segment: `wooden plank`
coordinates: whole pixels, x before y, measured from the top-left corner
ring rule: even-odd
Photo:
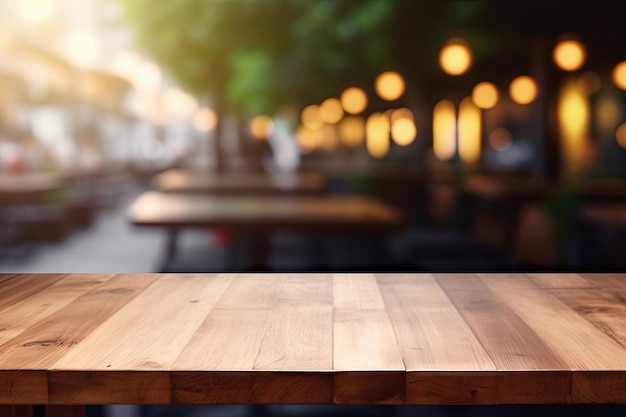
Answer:
[[[95,372],[91,371],[57,371],[53,370],[48,373],[49,397],[49,403],[57,405],[112,404],[170,404],[170,379],[168,372],[150,371],[134,371],[130,372],[108,371]]]
[[[626,369],[626,350],[621,346],[546,290],[527,288],[520,288],[513,291],[497,291],[498,297],[511,308],[566,365],[570,370],[592,370],[597,371]],[[492,283],[486,283],[493,290]]]
[[[594,288],[596,287],[579,274],[565,273],[541,273],[543,274],[534,273],[532,274],[527,274],[535,283],[544,288],[554,289],[575,288]]]
[[[374,274],[335,274],[333,277],[333,300],[335,308],[340,309],[373,309],[384,310],[385,306]]]
[[[587,274],[580,274],[580,275],[595,286],[601,289],[608,290],[623,290],[626,286],[626,274],[611,274],[607,273]]]
[[[626,349],[626,304],[611,299],[612,297],[606,295],[606,292],[599,290],[562,290],[553,292],[554,295],[571,308],[616,342]]]
[[[584,404],[626,404],[626,372],[608,372],[575,372],[572,377],[572,399],[573,403]]]
[[[225,291],[232,282],[233,276],[189,275],[165,275],[119,310],[109,319],[88,335],[83,341],[52,366],[51,370],[95,370],[118,371],[151,370],[168,370]]]
[[[448,282],[444,281],[440,283],[458,310],[491,358],[498,371],[496,397],[497,403],[514,404],[532,404],[541,398],[541,403],[554,403],[561,404],[570,402],[570,378],[566,372],[554,372],[554,370],[567,369],[566,365],[522,319],[483,284],[481,289],[468,289],[448,288]]]
[[[66,275],[60,274],[28,274],[26,275],[21,275],[9,276],[0,286],[0,311],[7,307],[25,299],[48,287],[63,278]]]
[[[113,275],[85,275],[77,274],[68,276],[54,283],[43,290],[38,292],[27,298],[5,308],[0,316],[0,346],[39,321],[49,316],[67,305],[82,295],[108,280]]]
[[[281,283],[280,292],[278,300],[280,304],[308,305],[332,305],[333,291],[331,274],[320,274],[309,273],[305,274],[287,274],[281,275]]]
[[[86,337],[120,308],[133,299],[155,281],[155,276],[147,275],[117,275],[105,282],[25,331],[0,347],[0,368],[6,370],[46,370],[54,363],[70,351]]]
[[[276,303],[280,292],[280,278],[276,278],[273,274],[237,274],[233,276],[233,281],[228,290],[223,295],[215,307],[218,309],[230,309],[239,310],[248,309],[252,310],[267,309],[272,309]]]
[[[447,296],[431,275],[425,274],[378,274],[378,280],[387,310],[392,322],[407,372],[406,402],[414,404],[453,404],[457,403],[486,404],[495,403],[495,388],[496,376],[495,367],[490,358]],[[463,377],[458,377],[463,370]]]
[[[384,305],[378,286],[373,287],[374,281],[368,276],[345,276],[333,274],[333,296],[335,305],[334,324],[334,345],[333,350],[335,377],[334,402],[338,404],[398,404],[405,402],[405,368],[391,322]],[[363,280],[364,286],[354,285],[357,279]]]
[[[330,297],[325,296],[315,302],[300,305],[296,302],[302,295],[311,290],[311,286],[295,276],[284,276],[282,282],[281,295],[272,311],[253,366],[251,402],[256,403],[278,402],[283,404],[332,403],[333,335],[332,325],[333,321],[333,310]],[[317,282],[313,289],[323,295],[331,294],[331,280],[327,277]]]
[[[483,282],[489,285],[494,291],[505,290],[513,290],[531,288],[540,288],[540,286],[528,276],[524,274],[519,274],[511,273],[501,274],[476,274],[481,280]]]
[[[0,370],[0,404],[45,404],[48,400],[48,386],[46,371],[13,371]]]

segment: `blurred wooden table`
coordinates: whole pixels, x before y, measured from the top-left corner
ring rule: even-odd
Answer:
[[[156,176],[154,180],[155,187],[160,191],[174,193],[196,193],[216,195],[273,195],[296,194],[320,194],[325,192],[325,178],[320,174],[309,173],[305,174],[261,174],[247,173],[237,174],[233,173],[219,174],[208,172],[174,169],[162,173]]]
[[[291,196],[287,197],[265,196],[223,196],[215,197],[198,194],[174,194],[154,192],[146,192],[137,198],[131,207],[129,212],[132,223],[137,226],[166,228],[169,233],[169,242],[164,266],[171,265],[177,251],[177,233],[182,228],[200,228],[223,227],[246,239],[250,245],[252,261],[255,267],[265,268],[269,249],[269,238],[272,233],[278,231],[289,231],[311,235],[348,235],[352,236],[383,235],[401,231],[406,225],[405,217],[400,211],[376,199],[356,196]]]
[[[32,173],[14,174],[0,173],[0,205],[19,204],[26,204],[34,202],[41,202],[41,200],[46,194],[58,192],[63,189],[63,183],[55,176],[43,173]]]
[[[203,274],[126,274],[118,275],[1,275],[0,285],[0,404],[54,404],[51,415],[80,416],[82,404],[570,404],[624,404],[626,400],[626,305],[626,275],[608,274]],[[4,407],[5,415],[27,415],[24,407]]]

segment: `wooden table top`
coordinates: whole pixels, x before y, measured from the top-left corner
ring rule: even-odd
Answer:
[[[0,275],[0,404],[202,404],[223,403],[304,404],[403,404],[626,403],[626,274],[288,274],[123,274],[119,275]]]
[[[157,189],[166,192],[220,194],[218,195],[233,194],[318,194],[325,191],[325,180],[322,175],[313,173],[301,174],[280,174],[266,175],[250,173],[236,174],[231,173],[218,175],[214,173],[197,171],[173,169],[162,173],[156,176],[154,182]]]
[[[247,231],[253,228],[271,230],[279,228],[299,230],[309,232],[347,231],[362,232],[378,231],[387,232],[398,230],[405,226],[405,217],[400,211],[376,199],[357,196],[287,196],[283,197],[263,196],[223,196],[215,197],[197,194],[174,194],[154,192],[145,192],[133,203],[129,211],[131,220],[135,225],[142,226],[177,227],[225,227]]]

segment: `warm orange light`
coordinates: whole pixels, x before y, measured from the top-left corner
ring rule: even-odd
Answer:
[[[341,104],[346,113],[352,114],[354,115],[362,113],[366,109],[368,102],[367,96],[365,92],[361,89],[356,87],[352,87],[347,89],[342,93],[340,98]]]
[[[509,87],[509,93],[513,101],[517,102],[516,103],[524,105],[532,103],[536,99],[538,92],[538,88],[536,83],[534,79],[528,76],[517,76],[511,83]]]
[[[491,147],[495,150],[500,152],[505,151],[511,147],[513,140],[511,132],[508,129],[500,127],[493,130],[489,136],[489,143]]]
[[[404,79],[400,74],[396,72],[389,71],[383,73],[378,76],[375,82],[375,89],[377,93],[383,100],[390,101],[396,100],[404,94],[406,86]]]
[[[456,151],[456,112],[454,104],[450,101],[444,100],[436,104],[433,111],[433,150],[436,157],[440,160],[444,161],[453,157]]]
[[[622,90],[626,90],[626,61],[622,61],[615,66],[612,72],[612,79],[614,83],[618,88]]]
[[[202,108],[198,110],[194,116],[193,123],[196,129],[201,132],[209,132],[215,129],[218,120],[217,115],[215,111],[209,108]]]
[[[319,114],[321,119],[324,123],[331,124],[335,124],[339,122],[342,118],[344,114],[343,109],[339,100],[334,98],[329,98],[322,103],[319,108]]]
[[[579,89],[575,80],[571,80],[564,85],[559,96],[557,113],[560,137],[565,161],[564,168],[571,173],[577,172],[582,166],[585,156],[585,150],[589,134],[590,116],[590,105],[587,96]]]
[[[399,118],[392,122],[391,129],[391,135],[392,139],[397,145],[402,146],[406,146],[410,144],[415,140],[417,133],[417,129],[415,123],[412,119],[406,118]]]
[[[457,39],[453,39],[446,44],[441,50],[439,54],[439,63],[444,72],[450,75],[460,75],[466,73],[469,69],[472,63],[472,53],[465,41]]]
[[[568,71],[574,71],[580,68],[584,63],[586,59],[586,51],[584,46],[580,42],[572,40],[565,40],[558,43],[553,50],[553,59],[557,66],[562,69]]]
[[[301,118],[303,125],[309,129],[315,130],[316,129],[320,129],[324,123],[321,117],[320,113],[320,109],[318,105],[309,105],[302,111]]]
[[[383,158],[389,152],[390,142],[389,136],[390,134],[390,125],[389,120],[383,113],[374,113],[367,119],[366,126],[366,146],[369,154],[375,158]]]
[[[497,89],[492,83],[488,82],[481,82],[475,86],[472,92],[472,100],[476,106],[482,109],[490,109],[494,107],[497,103],[499,98],[499,94]]]
[[[330,151],[335,150],[339,143],[339,135],[337,127],[335,124],[324,124],[321,129],[320,146],[323,150]]]
[[[401,119],[406,119],[412,121],[414,121],[414,115],[412,111],[408,108],[397,108],[399,109],[395,109],[390,112],[390,119],[392,124],[397,121]]]
[[[362,145],[365,140],[365,121],[362,117],[352,116],[343,119],[338,125],[339,135],[342,142],[347,146],[354,147]]]
[[[482,130],[480,109],[476,106],[470,97],[467,97],[461,101],[459,106],[458,121],[458,148],[460,158],[465,162],[471,164],[478,162],[481,154],[481,134]]]
[[[269,116],[264,115],[260,115],[253,118],[250,125],[250,131],[253,137],[257,139],[262,140],[267,139],[273,132],[274,128],[274,124],[272,120]]]
[[[624,149],[626,149],[626,123],[622,123],[622,124],[618,126],[615,133],[616,141],[619,146]]]
[[[319,129],[310,129],[304,126],[300,126],[296,132],[296,137],[301,153],[307,154],[312,152],[317,149],[320,145],[322,140],[322,131]]]

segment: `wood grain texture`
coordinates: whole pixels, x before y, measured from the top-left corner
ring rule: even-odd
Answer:
[[[539,289],[525,288],[520,288],[513,291],[498,291],[498,297],[506,303],[537,335],[546,345],[550,347],[571,370],[603,370],[626,369],[626,350],[550,293]]]
[[[405,392],[405,368],[390,319],[387,312],[374,276],[344,275],[333,275],[333,292],[335,309],[334,316],[334,351],[335,389],[334,402],[341,404],[368,403],[380,404],[404,402]],[[357,280],[361,280],[363,284],[357,286]]]
[[[52,366],[51,370],[95,370],[118,371],[147,370],[167,370],[176,359],[182,350],[231,283],[233,276],[166,275],[157,280],[149,287],[113,315],[96,329],[78,345]]]
[[[118,275],[91,290],[68,305],[29,328],[0,347],[0,370],[47,370],[52,364],[60,359],[110,317],[155,281],[155,277],[150,275]]]
[[[536,273],[528,275],[531,279],[543,288],[555,289],[578,288],[596,288],[593,284],[578,274],[565,273],[561,274],[551,274],[545,273],[539,274]]]
[[[388,313],[389,313],[407,371],[406,402],[415,404],[469,402],[474,403],[490,403],[494,401],[496,369],[488,355],[442,289],[430,275],[398,274],[396,275],[379,275],[378,279]],[[458,374],[447,374],[442,370],[471,371],[466,373],[464,378],[458,378]],[[456,388],[454,392],[449,391],[451,387]]]
[[[7,300],[0,312],[0,411],[13,416],[23,404],[46,404],[50,411],[72,416],[81,404],[513,404],[626,403],[626,329],[624,325],[626,286],[619,274],[582,275],[508,274],[193,274],[152,275],[130,274],[122,275],[0,275],[0,292]]]
[[[29,298],[13,303],[2,311],[0,315],[0,345],[16,336],[26,329],[59,310],[85,293],[109,279],[113,275],[104,275],[96,279],[92,276],[77,275],[68,276],[54,283],[55,278],[50,277],[53,282],[46,290],[32,294]]]

